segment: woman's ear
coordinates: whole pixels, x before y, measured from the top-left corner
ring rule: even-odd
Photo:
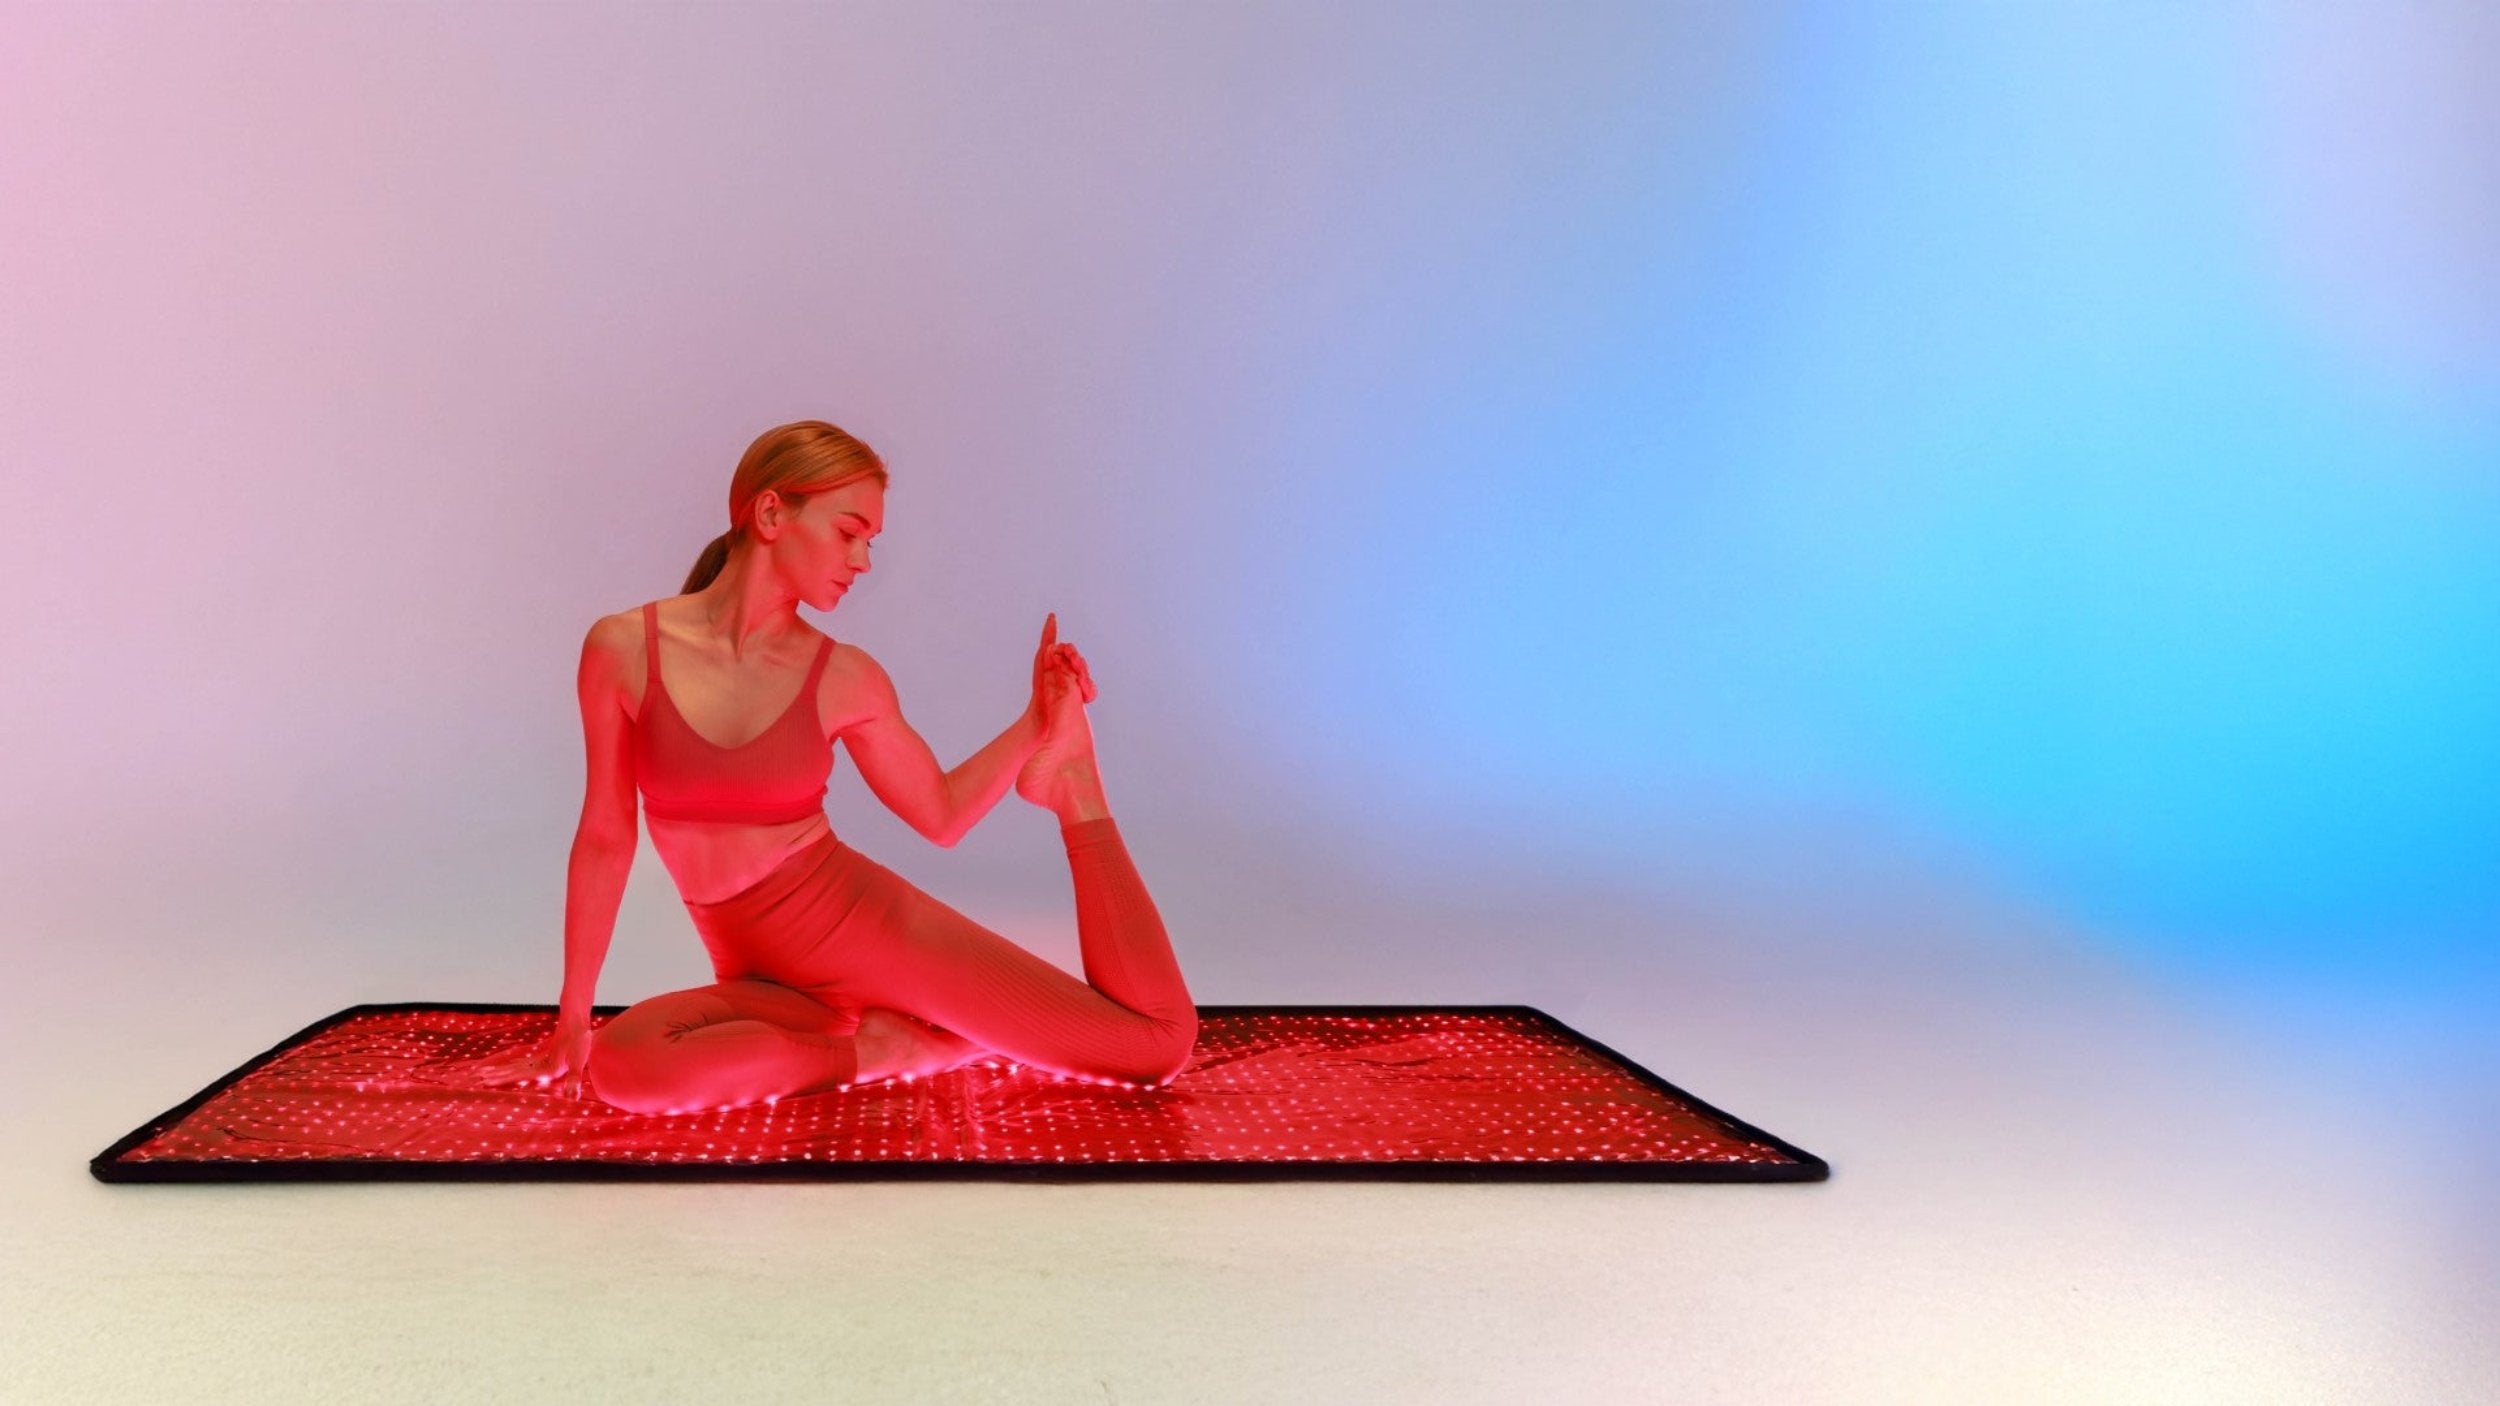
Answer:
[[[769,541],[787,528],[790,519],[805,507],[803,501],[799,509],[793,509],[777,490],[768,488],[760,491],[752,501],[749,513],[751,530],[762,529],[758,534],[763,540]]]

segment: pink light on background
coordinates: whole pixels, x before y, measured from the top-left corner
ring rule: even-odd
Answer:
[[[1975,456],[1969,478],[1921,477],[1937,446],[1993,448],[2044,423],[2089,431],[2063,503],[2140,505],[2105,475],[2134,428],[2026,358],[2025,290],[2063,289],[2059,328],[2107,331],[2141,285],[2100,236],[2132,240],[2174,311],[2261,283],[2279,297],[2221,328],[2308,377],[2237,412],[2305,444],[2321,421],[2427,505],[2381,556],[2442,563],[2366,599],[2453,605],[2412,615],[2415,664],[2468,657],[2478,581],[2487,264],[2476,102],[2448,85],[2485,21],[2419,6],[2375,20],[2259,7],[2250,29],[2104,10],[1857,12],[1797,23],[1741,7],[190,7],[17,5],[0,57],[0,550],[16,590],[0,648],[0,947],[27,1077],[0,1084],[20,1198],[0,1305],[56,1396],[144,1395],[178,1359],[208,1391],[265,1385],[266,1343],[308,1347],[306,1382],[416,1381],[487,1352],[517,1377],[544,1360],[551,1297],[572,1295],[567,1343],[687,1396],[791,1361],[711,1352],[724,1332],[842,1344],[864,1390],[909,1395],[970,1371],[1068,1371],[1113,1357],[1166,1397],[1220,1378],[1274,1397],[1424,1377],[1512,1395],[1559,1359],[1595,1394],[1724,1397],[1748,1369],[1883,1400],[2036,1392],[2045,1361],[2088,1398],[2484,1399],[2494,1239],[2491,1047],[2475,994],[2267,988],[2276,949],[2250,938],[2230,996],[2149,970],[2135,936],[2066,912],[1962,832],[1900,826],[1897,793],[1800,798],[1790,778],[1862,755],[1824,685],[1906,639],[1974,685],[2040,686],[2024,599],[2096,600],[2054,577],[1930,576],[1939,544],[2020,576],[2073,526]],[[1020,707],[1030,625],[1051,609],[1092,660],[1107,785],[1202,999],[1535,1003],[1863,1175],[1784,1202],[1654,1200],[1182,1202],[1061,1201],[476,1199],[449,1217],[392,1200],[100,1199],[79,1161],[305,1019],[356,1001],[552,1000],[580,750],[570,668],[589,620],[672,591],[716,521],[735,454],[760,428],[806,415],[858,431],[895,469],[880,569],[820,625],[875,652],[940,755],[960,758]],[[840,767],[828,806],[845,840],[1068,968],[1077,951],[1047,817],[1011,810],[940,852],[879,809]],[[612,1003],[702,980],[703,955],[657,863],[636,866],[601,994]],[[1689,788],[1627,769],[1626,751],[1509,730],[1492,698],[1635,729],[1663,698],[1694,717],[1635,739],[1717,768]],[[2219,273],[2180,242],[2211,151],[2237,151],[2253,242]],[[2247,487],[2286,480],[2160,378],[2111,386],[2191,408],[2178,485],[2239,529],[2201,450],[2242,452]],[[1976,788],[2004,781],[1914,668],[1872,675]],[[2152,526],[2198,580],[2269,582],[2283,563],[2174,515]],[[2398,809],[2423,769],[2351,766],[2355,792]],[[2039,719],[1979,706],[2012,769]],[[279,1246],[249,1294],[231,1293],[238,1238]],[[1078,1244],[1099,1250],[1065,1299],[1030,1296]],[[2369,740],[2377,691],[2360,669],[2337,717]],[[2102,165],[2046,166],[2012,136],[2071,142]],[[2246,125],[2160,130],[2149,98]],[[2089,778],[2143,758],[2087,749],[2051,761]],[[1543,813],[1485,778],[1492,761],[1543,788]],[[1455,685],[1366,709],[1359,683]],[[2425,668],[2423,718],[2472,721]],[[2049,395],[1978,397],[1944,366]],[[2076,363],[2143,366],[2116,334]],[[95,1351],[133,1321],[158,1351]],[[1434,796],[1381,779],[1429,764]],[[931,1335],[955,1314],[997,1337]]]

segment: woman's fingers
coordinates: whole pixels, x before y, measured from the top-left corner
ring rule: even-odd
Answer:
[[[1090,668],[1073,645],[1064,643],[1056,646],[1051,655],[1051,665],[1054,670],[1065,672],[1079,690],[1084,701],[1091,702],[1099,692],[1090,674]]]
[[[1087,665],[1074,645],[1056,639],[1056,617],[1053,611],[1046,619],[1042,646],[1037,655],[1037,686],[1057,686],[1061,680],[1077,691],[1082,701],[1091,702],[1098,692]]]
[[[543,1071],[537,1060],[522,1061],[501,1061],[481,1067],[478,1073],[479,1082],[488,1086],[500,1086],[537,1078]]]
[[[579,1037],[569,1045],[556,1037],[550,1037],[542,1043],[480,1062],[474,1069],[479,1084],[490,1087],[521,1085],[544,1089],[578,1089],[587,1063],[589,1040]]]

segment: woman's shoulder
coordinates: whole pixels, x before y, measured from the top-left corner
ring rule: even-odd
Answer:
[[[645,605],[635,605],[599,617],[593,621],[586,634],[585,651],[597,650],[628,659],[639,655],[643,646]]]
[[[820,688],[820,698],[829,699],[827,714],[836,720],[829,730],[834,735],[842,735],[861,720],[882,715],[893,708],[893,684],[884,670],[864,647],[835,639],[828,654]]]
[[[866,649],[854,643],[828,636],[829,648],[826,653],[826,674],[854,678],[883,674],[882,669]]]

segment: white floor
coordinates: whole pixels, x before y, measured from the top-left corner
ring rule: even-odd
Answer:
[[[1637,969],[1560,1016],[1698,1094],[1831,1160],[1833,1180],[1806,1186],[1137,1184],[102,1186],[84,1164],[114,1138],[312,1018],[374,994],[279,990],[234,970],[57,973],[5,997],[22,1065],[9,1106],[0,1290],[0,1401],[848,1400],[1205,1401],[2455,1402],[2500,1400],[2493,1095],[2500,1063],[2457,1011],[2283,998],[2193,1009],[2084,962],[1942,960],[1931,950],[1903,962],[1864,952],[1809,974],[1735,964],[1695,980],[1684,1014],[1660,994],[1672,973]],[[109,1019],[105,994],[180,986],[184,998]]]

